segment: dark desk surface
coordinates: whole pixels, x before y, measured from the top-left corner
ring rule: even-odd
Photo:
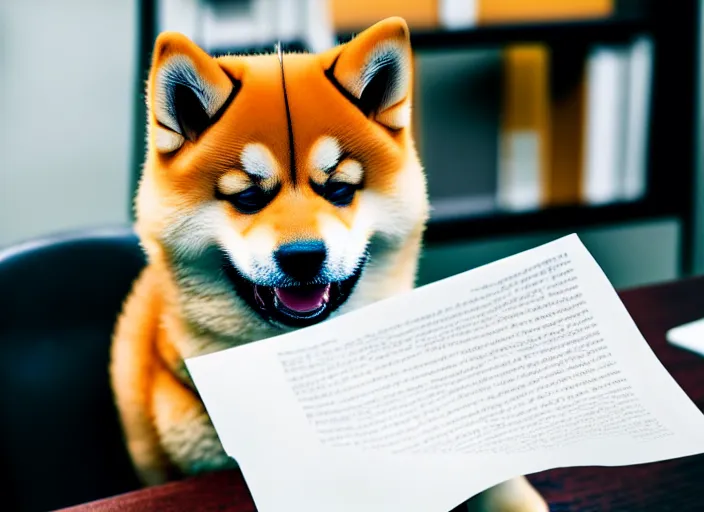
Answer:
[[[633,466],[612,468],[596,467],[558,469],[536,474],[529,477],[548,500],[552,511],[677,511],[704,511],[704,455],[671,461]],[[657,356],[679,384],[700,409],[704,410],[704,357],[667,345],[664,333],[673,326],[704,317],[704,277],[680,282],[625,291],[620,294],[627,308]],[[95,502],[70,509],[74,512],[141,511],[162,511],[182,510],[247,512],[256,510],[241,474],[235,471],[208,475]]]

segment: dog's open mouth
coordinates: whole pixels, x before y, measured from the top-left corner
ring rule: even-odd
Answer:
[[[350,296],[363,270],[366,258],[357,266],[357,270],[349,277],[341,281],[330,282],[325,284],[314,284],[284,287],[264,286],[255,283],[244,277],[225,255],[224,267],[225,273],[232,284],[237,294],[245,300],[251,307],[268,321],[285,325],[291,327],[304,327],[312,325],[325,319],[342,305]]]
[[[330,293],[332,285],[328,283],[325,285],[301,286],[286,288],[272,288],[274,296],[273,300],[276,308],[285,312],[291,316],[300,318],[316,316],[326,308],[330,300]],[[260,294],[260,286],[255,286],[255,291],[262,306],[266,305]]]

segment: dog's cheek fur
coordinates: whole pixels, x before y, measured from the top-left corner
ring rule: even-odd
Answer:
[[[366,251],[372,227],[368,214],[368,210],[362,202],[358,207],[354,223],[352,224],[351,229],[338,219],[329,214],[321,214],[318,220],[318,225],[321,236],[326,245],[328,253],[326,268],[329,275],[335,280],[343,280],[354,273],[362,259]]]
[[[198,260],[206,251],[217,243],[216,230],[221,215],[217,203],[212,202],[195,209],[170,211],[169,222],[165,227],[159,237],[162,245],[168,252],[171,260],[177,262],[190,262]]]
[[[166,267],[176,284],[180,309],[196,333],[205,339],[212,338],[214,342],[204,344],[192,339],[185,340],[177,349],[187,358],[243,342],[261,338],[271,334],[271,327],[260,319],[234,292],[222,269],[222,252],[224,248],[240,268],[253,268],[249,241],[238,235],[232,226],[224,210],[228,206],[213,201],[195,209],[171,209],[166,216],[168,220],[156,238]]]
[[[225,253],[236,267],[253,282],[266,282],[276,270],[273,255],[275,248],[275,237],[271,229],[265,226],[249,230],[246,236],[241,235],[225,210],[230,207],[221,201],[211,201],[202,206],[186,211],[179,211],[171,214],[172,222],[165,228],[161,238],[162,244],[170,250],[173,260],[185,265],[194,264],[209,250],[219,248]]]
[[[392,190],[381,193],[370,190],[362,191],[357,215],[349,234],[350,239],[360,243],[364,232],[365,246],[369,253],[369,261],[358,284],[347,302],[335,315],[350,311],[410,290],[414,286],[422,236],[429,209],[427,198],[425,179],[417,159],[409,158],[409,163],[398,173]]]
[[[426,180],[420,163],[413,152],[410,150],[406,162],[393,181],[391,189],[380,193],[371,193],[375,209],[374,218],[374,232],[383,236],[391,243],[399,245],[407,241],[414,231],[425,225],[429,214],[429,209]]]

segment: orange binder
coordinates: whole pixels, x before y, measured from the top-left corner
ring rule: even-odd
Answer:
[[[419,28],[423,29],[436,28],[439,24],[439,0],[331,0],[329,5],[334,28],[341,31],[355,31],[363,29],[374,23],[391,16],[400,16],[404,18],[411,28]]]
[[[557,96],[553,92],[550,104],[550,166],[544,182],[544,192],[543,201],[544,206],[578,205],[582,197],[584,140],[586,97],[586,78],[583,66],[581,76],[577,83],[565,93]]]
[[[614,9],[613,0],[477,0],[477,23],[482,24],[561,20],[576,19],[599,18],[611,16]]]
[[[504,51],[504,94],[502,115],[499,172],[499,203],[505,208],[522,210],[539,208],[543,202],[546,178],[549,174],[551,150],[549,96],[549,73],[550,57],[548,48],[541,44],[509,45]]]

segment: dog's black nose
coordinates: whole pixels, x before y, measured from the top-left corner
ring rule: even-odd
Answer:
[[[322,268],[326,257],[326,249],[325,244],[321,241],[298,241],[283,245],[275,252],[274,257],[282,271],[291,277],[299,281],[304,282],[309,281],[316,277]]]

